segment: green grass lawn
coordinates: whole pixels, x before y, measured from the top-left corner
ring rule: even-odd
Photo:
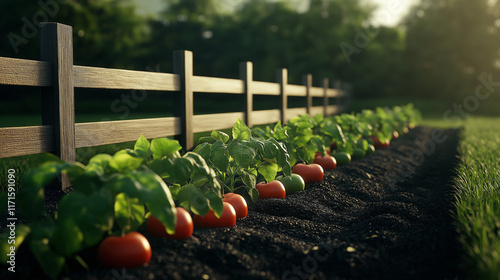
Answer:
[[[455,184],[456,194],[457,227],[467,263],[472,274],[470,279],[500,279],[500,124],[500,118],[482,118],[477,117],[466,120],[459,148],[460,156],[460,164],[456,172]]]

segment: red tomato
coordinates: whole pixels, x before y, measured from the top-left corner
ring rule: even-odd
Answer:
[[[323,178],[324,174],[324,170],[321,166],[321,165],[315,163],[307,165],[306,164],[298,163],[293,167],[292,172],[299,175],[303,178],[306,183],[311,182],[320,182]]]
[[[390,143],[390,142],[391,141],[387,140],[383,143],[378,139],[379,138],[373,135],[370,136],[370,137],[373,141],[374,142],[374,146],[375,148],[388,147]]]
[[[237,218],[243,218],[247,216],[248,212],[248,208],[247,204],[245,200],[241,195],[233,193],[229,193],[225,194],[222,200],[223,202],[227,202],[232,205],[236,213]]]
[[[131,232],[123,236],[110,236],[105,238],[100,244],[98,248],[98,257],[100,262],[104,267],[111,268],[123,268],[121,267],[130,268],[142,266],[150,261],[152,253],[150,244],[146,238],[141,234],[137,232]]]
[[[199,228],[213,228],[232,227],[235,225],[237,216],[236,217],[236,212],[232,205],[227,202],[223,202],[223,211],[221,217],[217,218],[212,209],[206,215],[202,217],[195,214],[193,218],[194,224]]]
[[[324,155],[326,156],[316,156],[313,162],[320,165],[323,169],[324,170],[328,170],[335,169],[337,165],[336,159],[333,157],[329,155]]]
[[[177,222],[175,228],[175,233],[171,235],[167,233],[165,228],[161,222],[155,217],[151,215],[148,219],[147,226],[147,230],[148,234],[152,237],[164,237],[170,239],[186,239],[193,235],[192,234],[194,229],[193,222],[191,216],[188,211],[181,207],[176,207],[177,211]]]
[[[284,198],[286,195],[286,190],[284,186],[280,181],[276,180],[273,181],[268,183],[262,182],[256,185],[256,188],[259,194],[259,199],[274,198]]]

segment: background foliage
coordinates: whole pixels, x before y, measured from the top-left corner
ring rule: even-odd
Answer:
[[[0,56],[39,59],[39,34],[27,22],[37,29],[37,21],[55,21],[74,26],[74,64],[168,72],[172,72],[172,51],[182,49],[194,51],[195,75],[238,77],[238,61],[250,61],[254,63],[255,79],[273,81],[276,68],[289,68],[290,83],[302,83],[302,74],[313,73],[314,85],[319,85],[322,77],[345,81],[353,85],[354,101],[366,98],[437,98],[450,104],[463,102],[465,97],[472,95],[479,84],[478,78],[483,72],[491,76],[492,81],[500,80],[499,69],[499,6],[496,1],[480,0],[421,0],[398,27],[375,26],[376,22],[372,18],[375,7],[360,0],[311,0],[308,9],[299,11],[296,7],[297,1],[289,0],[276,1],[256,0],[229,1],[225,0],[164,0],[166,9],[155,16],[149,16],[137,13],[133,2],[129,0],[46,0],[39,1],[18,0],[0,2],[0,39]],[[2,86],[2,100],[17,99],[17,90]],[[22,36],[25,40],[13,47],[12,34]],[[29,107],[31,100],[23,100],[23,104]],[[497,91],[492,96],[496,102],[499,95]],[[29,36],[22,35],[24,31],[32,31]]]

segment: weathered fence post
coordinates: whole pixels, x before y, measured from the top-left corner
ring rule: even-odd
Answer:
[[[282,68],[282,69],[277,70],[277,77],[276,79],[279,84],[280,88],[281,104],[281,121],[284,125],[287,121],[288,95],[287,97],[286,85],[288,84],[288,73],[286,68]]]
[[[76,160],[75,139],[75,120],[74,97],[73,74],[73,51],[72,28],[73,27],[57,23],[40,23],[41,45],[41,60],[49,62],[52,64],[53,87],[42,87],[42,124],[53,126],[54,147],[53,147],[55,154],[65,161],[73,162]],[[63,174],[61,178],[61,185],[62,189],[69,187],[70,183],[67,177]]]
[[[311,93],[312,81],[312,76],[311,74],[307,74],[303,76],[303,83],[306,87],[306,97],[307,101],[306,106],[306,110],[308,114],[311,114],[312,109],[313,105],[313,97]]]
[[[323,115],[326,116],[328,115],[328,96],[329,80],[328,78],[324,78],[321,85],[323,89],[324,99]]]
[[[193,122],[193,92],[192,88],[193,66],[193,53],[190,51],[182,50],[180,51],[175,51],[173,59],[174,65],[173,69],[175,74],[179,75],[180,83],[180,93],[175,103],[175,116],[180,118],[181,122],[181,128],[180,143],[187,151],[194,147]]]
[[[245,109],[244,107],[245,118],[245,122],[248,127],[252,127],[253,125],[252,119],[253,103],[253,94],[251,85],[253,80],[253,66],[252,62],[241,62],[239,67],[240,75],[240,79],[242,79],[244,84],[244,91],[246,96]]]

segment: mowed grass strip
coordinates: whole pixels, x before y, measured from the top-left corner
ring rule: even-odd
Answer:
[[[500,118],[484,118],[474,117],[466,121],[459,149],[461,162],[457,170],[457,176],[455,180],[456,192],[457,225],[463,249],[466,255],[467,271],[471,273],[470,279],[500,279]]]

